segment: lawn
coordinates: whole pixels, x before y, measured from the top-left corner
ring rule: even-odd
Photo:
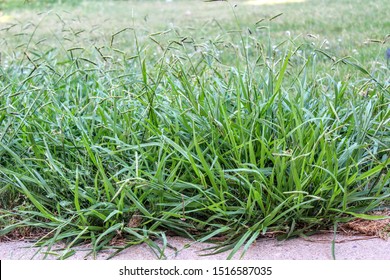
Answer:
[[[337,230],[340,225],[354,218],[377,219],[385,218],[371,213],[388,210],[390,203],[390,77],[389,62],[385,55],[389,42],[390,21],[384,0],[370,1],[230,1],[226,2],[174,1],[0,1],[0,238],[8,239],[32,236],[43,246],[65,241],[69,249],[60,259],[73,253],[72,246],[85,242],[93,244],[94,252],[109,246],[122,248],[145,242],[154,249],[158,257],[163,258],[167,235],[181,235],[200,242],[217,242],[215,253],[232,249],[230,258],[241,248],[247,249],[256,239],[266,235],[285,238],[314,233],[324,229]]]

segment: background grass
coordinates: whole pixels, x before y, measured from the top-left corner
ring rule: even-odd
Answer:
[[[244,1],[224,3],[206,3],[195,1],[85,1],[76,5],[63,0],[63,4],[28,4],[8,6],[3,3],[1,20],[0,131],[1,236],[21,228],[42,228],[47,230],[40,244],[50,244],[62,240],[68,242],[69,248],[60,258],[65,258],[72,254],[71,246],[83,242],[92,242],[95,252],[119,238],[126,240],[126,246],[146,242],[163,258],[167,234],[177,234],[201,241],[219,240],[216,252],[233,248],[230,258],[242,247],[247,248],[256,238],[267,233],[288,237],[316,231],[355,217],[379,219],[366,213],[387,208],[389,200],[389,150],[390,144],[389,71],[384,54],[387,45],[385,1],[311,1],[274,5],[250,5]]]

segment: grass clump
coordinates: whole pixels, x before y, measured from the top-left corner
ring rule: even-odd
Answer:
[[[113,238],[124,237],[127,246],[147,241],[159,257],[164,257],[164,246],[160,247],[154,241],[171,233],[202,241],[209,241],[216,237],[222,238],[215,252],[232,249],[231,258],[243,245],[245,250],[257,238],[268,233],[278,233],[288,237],[318,230],[354,217],[369,218],[368,212],[388,207],[389,197],[390,114],[389,71],[385,66],[372,72],[350,58],[335,59],[323,49],[293,40],[286,40],[273,47],[271,34],[266,40],[259,40],[246,31],[223,34],[214,40],[192,41],[177,34],[174,29],[158,34],[127,28],[114,33],[103,46],[67,47],[61,42],[44,49],[32,35],[28,44],[21,44],[17,50],[6,54],[7,66],[0,67],[0,177],[2,198],[2,236],[20,227],[43,227],[48,233],[40,242],[49,246],[57,241],[67,241],[70,247],[81,242],[91,242],[95,252],[109,244]],[[116,41],[120,34],[130,37],[128,48],[117,48]],[[347,79],[338,76],[338,71],[350,73]],[[326,75],[323,66],[332,70]],[[59,257],[68,257],[72,250]]]

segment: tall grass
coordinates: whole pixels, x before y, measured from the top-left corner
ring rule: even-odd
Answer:
[[[390,113],[389,70],[384,67],[370,71],[349,58],[334,59],[321,48],[287,39],[275,48],[271,33],[264,41],[256,36],[271,27],[272,21],[250,33],[238,23],[239,30],[210,40],[196,41],[180,36],[174,29],[151,34],[131,28],[117,30],[103,46],[96,45],[67,47],[61,38],[56,44],[43,46],[31,33],[29,41],[3,54],[3,64],[0,68],[0,176],[2,235],[21,227],[39,227],[47,230],[39,244],[52,246],[57,241],[66,241],[69,249],[57,257],[65,258],[73,254],[72,247],[82,242],[92,242],[94,253],[109,245],[113,238],[125,238],[127,246],[147,242],[159,258],[165,258],[166,234],[176,234],[198,241],[218,241],[214,253],[231,249],[230,259],[241,247],[245,251],[257,238],[268,233],[289,237],[329,227],[352,217],[375,218],[366,214],[371,211],[385,208],[389,206],[390,162]],[[116,40],[126,33],[128,46],[117,48]],[[326,74],[323,68],[318,69],[319,61],[335,70]],[[350,78],[344,79],[337,74],[338,68],[348,72]]]

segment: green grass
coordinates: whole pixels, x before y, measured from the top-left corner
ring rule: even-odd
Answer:
[[[216,237],[225,237],[216,246],[216,252],[232,249],[230,258],[243,246],[245,250],[257,238],[268,233],[277,233],[282,237],[291,237],[332,227],[353,217],[379,218],[367,215],[371,211],[387,208],[389,204],[390,126],[389,70],[384,59],[385,44],[371,43],[362,50],[358,47],[366,33],[385,40],[380,27],[388,23],[379,5],[385,1],[371,1],[367,8],[379,13],[372,15],[372,24],[366,29],[356,22],[364,2],[342,1],[319,7],[343,13],[345,31],[336,30],[337,22],[327,24],[328,11],[314,20],[321,1],[258,8],[233,7],[226,3],[200,3],[206,9],[187,21],[189,2],[182,1],[168,7],[165,13],[156,15],[150,6],[164,4],[139,2],[97,3],[86,1],[80,7],[64,5],[48,14],[40,14],[19,8],[4,10],[12,21],[2,24],[2,58],[0,70],[0,189],[2,236],[18,228],[45,228],[48,234],[38,243],[51,245],[58,241],[66,241],[70,249],[58,258],[66,258],[73,253],[71,247],[82,242],[92,242],[94,253],[108,245],[113,238],[121,235],[131,245],[146,242],[154,249],[158,257],[164,258],[166,235],[172,233],[200,241],[209,241]],[[126,19],[122,13],[133,4],[134,14]],[[109,20],[105,23],[96,20],[103,10]],[[127,224],[136,217],[142,218],[133,226]],[[306,33],[314,33],[316,38],[306,37]],[[347,17],[348,13],[356,13],[356,17]],[[324,37],[332,43],[321,43]],[[350,48],[360,50],[354,55]],[[181,15],[170,21],[174,14]],[[214,13],[218,9],[227,13]],[[155,240],[162,240],[162,247]]]

